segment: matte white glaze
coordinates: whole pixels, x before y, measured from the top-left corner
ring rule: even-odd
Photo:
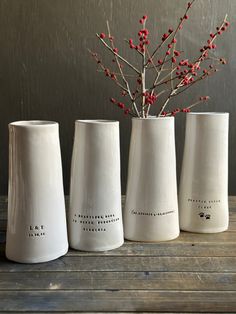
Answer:
[[[46,121],[17,121],[9,124],[9,167],[8,218],[6,248],[6,255],[8,259],[23,263],[33,263],[44,262],[55,259],[63,255],[67,252],[68,248],[65,207],[62,174],[61,157],[58,128],[58,123]]]
[[[70,246],[75,249],[89,251],[103,251],[117,248],[123,244],[123,232],[121,202],[120,163],[119,123],[118,121],[96,120],[77,120],[75,123],[75,132],[71,171],[71,178],[70,199],[68,219],[69,225],[69,238]]]
[[[186,120],[186,130],[184,152],[181,175],[179,196],[180,224],[182,230],[193,232],[214,233],[223,231],[228,228],[228,130],[229,113],[188,113]]]
[[[129,158],[128,179],[126,201],[124,215],[124,222],[125,238],[134,241],[162,241],[174,239],[179,235],[178,205],[177,198],[176,169],[175,139],[174,130],[174,117],[166,117],[164,118],[156,118],[144,119],[132,118],[132,129]]]

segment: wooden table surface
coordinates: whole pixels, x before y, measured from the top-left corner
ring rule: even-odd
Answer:
[[[34,313],[49,313],[106,312],[141,312],[178,313],[199,312],[214,313],[218,312],[229,313],[236,312],[236,197],[230,197],[230,226],[228,231],[220,234],[197,234],[182,232],[179,238],[173,241],[160,243],[147,243],[127,242],[119,249],[103,253],[89,253],[70,250],[66,256],[52,262],[37,264],[19,264],[8,261],[5,257],[5,246],[6,212],[7,201],[6,197],[0,197],[0,312],[9,313],[25,312]]]

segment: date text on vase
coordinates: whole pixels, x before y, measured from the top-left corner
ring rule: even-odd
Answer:
[[[28,236],[31,237],[41,237],[45,236],[45,226],[43,225],[30,225],[29,227],[29,231]]]

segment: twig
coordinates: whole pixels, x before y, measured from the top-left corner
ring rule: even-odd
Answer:
[[[119,61],[118,56],[119,55],[115,54],[115,58],[117,66],[119,70],[121,76],[126,86],[126,90],[128,93],[130,97],[132,103],[133,109],[136,113],[138,117],[140,116],[136,105],[130,89],[129,84],[125,77]],[[111,37],[110,29],[108,20],[107,22],[107,26],[109,38]],[[113,51],[114,53],[114,44],[112,39],[111,43]]]
[[[138,69],[125,59],[119,54],[113,51],[113,49],[98,35],[100,34],[96,34],[96,35],[105,47],[111,52],[112,52],[112,54],[116,56],[131,68],[138,74],[142,74],[141,73]]]

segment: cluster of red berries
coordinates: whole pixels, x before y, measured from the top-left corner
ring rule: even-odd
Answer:
[[[118,80],[117,79],[116,75],[107,68],[105,68],[104,71],[105,76],[109,77],[114,80]]]
[[[185,80],[185,84],[183,85],[186,85],[194,81],[194,79],[193,77],[189,78],[185,77],[188,75],[186,74],[190,74],[194,76],[197,76],[197,72],[196,71],[200,70],[200,68],[199,64],[197,64],[189,63],[188,59],[183,59],[185,60],[181,60],[176,68],[177,69],[176,74],[179,78],[180,79],[184,78]],[[184,68],[182,67],[188,67],[186,68],[182,69]]]
[[[192,111],[189,109],[191,108],[183,108],[181,111],[185,113]]]
[[[162,45],[167,46],[162,59],[155,60],[156,66],[160,68],[161,73],[163,65],[167,62],[173,63],[172,68],[177,76],[170,79],[180,79],[179,86],[190,85],[196,81],[204,78],[208,75],[217,70],[213,64],[211,64],[205,68],[202,69],[200,75],[200,66],[201,62],[206,60],[210,50],[218,48],[214,42],[217,36],[222,34],[227,29],[230,24],[226,19],[220,27],[216,27],[216,31],[210,34],[206,43],[201,47],[200,51],[201,53],[199,58],[195,61],[191,62],[187,59],[180,60],[181,51],[176,50],[175,44],[177,43],[176,34],[179,29],[182,29],[184,23],[189,17],[187,14],[189,9],[194,1],[188,2],[185,14],[180,18],[178,26],[175,31],[171,27],[160,37],[161,41],[149,58],[144,66],[151,63],[154,65],[153,57],[158,49],[162,47]],[[140,73],[136,78],[137,82],[136,90],[132,92],[128,89],[122,88],[121,95],[125,96],[129,95],[132,101],[141,96],[142,98],[142,105],[152,105],[157,101],[158,95],[154,93],[154,89],[152,92],[146,91],[142,93],[141,88],[137,85],[142,85],[142,77]],[[131,37],[128,42],[131,49],[134,49],[145,56],[145,51],[148,52],[147,47],[150,43],[149,37],[149,31],[146,27],[147,15],[143,15],[139,21],[142,26],[138,32],[138,41],[137,45]],[[190,112],[190,109],[199,102],[208,100],[210,96],[201,96],[198,102],[188,107],[181,108],[177,108],[171,111],[165,111],[161,113],[161,116],[174,116],[181,111],[185,113]],[[103,41],[103,44],[107,46],[103,39],[107,38],[111,43],[109,49],[113,51],[113,62],[117,62],[117,58],[123,59],[118,54],[118,48],[115,48],[113,41],[114,37],[103,33],[97,36]],[[103,65],[96,54],[94,58],[100,66],[105,75],[115,81],[119,86],[119,82],[115,73],[111,71]],[[124,114],[129,115],[127,114],[135,115],[123,102],[120,102],[113,98],[109,98],[111,102],[123,110]],[[224,58],[219,58],[218,61],[223,64],[227,64]],[[167,85],[170,80],[164,81]],[[199,76],[200,77],[196,80],[195,76]],[[119,67],[123,67],[122,63]]]
[[[199,99],[199,101],[205,101],[209,100],[210,97],[208,96],[201,96]]]
[[[157,99],[157,95],[154,93],[152,94],[146,91],[146,92],[143,93],[143,95],[145,98],[145,104],[148,105],[153,105]]]
[[[135,45],[132,38],[130,39],[129,40],[129,44],[131,49],[135,49],[143,53],[144,53],[145,49],[145,45],[149,45],[150,44],[150,40],[147,39],[149,32],[147,28],[142,28],[144,29],[140,29],[138,33],[139,39],[139,44],[137,45]],[[148,15],[144,15],[140,20],[140,23],[143,24],[144,24],[148,17],[146,16]]]
[[[226,31],[228,27],[231,24],[227,21],[225,21],[223,25],[220,27],[216,27],[216,32],[214,33],[210,33],[210,38],[207,40],[207,44],[203,46],[200,50],[201,53],[204,53],[204,56],[207,56],[207,50],[215,49],[217,48],[216,44],[213,43],[213,40],[217,37],[215,36],[220,35],[225,31]]]
[[[175,109],[171,112],[172,117],[173,115],[174,117],[177,113],[181,112],[181,109],[179,108],[177,108]]]
[[[175,115],[181,112],[187,113],[191,111],[190,108],[186,107],[188,108],[182,108],[184,109],[177,108],[172,111],[173,112],[168,112],[164,111],[162,112],[162,116],[177,116]]]
[[[149,16],[145,15],[139,20],[140,24],[144,24],[145,20],[146,21],[148,17]]]
[[[131,111],[130,109],[126,107],[124,103],[120,102],[119,102],[115,99],[114,98],[110,98],[111,103],[115,104],[116,105],[121,109],[123,110],[125,115],[128,115]]]

